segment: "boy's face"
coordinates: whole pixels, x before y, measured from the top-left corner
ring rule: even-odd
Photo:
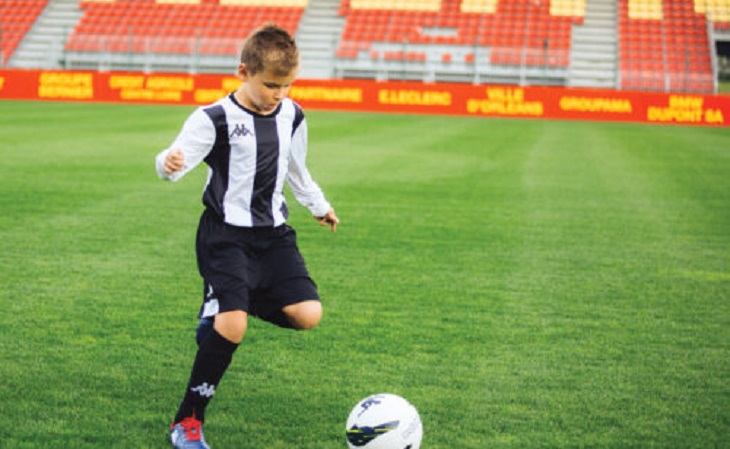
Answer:
[[[247,108],[261,115],[268,115],[274,112],[283,99],[288,95],[288,92],[297,75],[297,69],[285,74],[268,67],[253,75],[250,74],[245,64],[240,64],[238,72],[243,82],[237,93],[237,99]]]

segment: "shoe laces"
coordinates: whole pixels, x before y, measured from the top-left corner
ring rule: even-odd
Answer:
[[[194,415],[191,417],[187,417],[179,423],[182,427],[187,440],[190,441],[201,441],[202,437],[201,426],[202,426],[202,422],[196,419]]]

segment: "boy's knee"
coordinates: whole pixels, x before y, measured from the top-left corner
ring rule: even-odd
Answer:
[[[296,330],[309,330],[315,328],[321,320],[321,315],[319,316],[314,316],[300,317],[291,321]]]
[[[217,315],[214,321],[214,329],[224,338],[234,343],[238,344],[242,341],[247,329],[247,313],[241,310],[233,310],[235,311],[224,312]]]
[[[322,317],[323,312],[321,302],[317,300],[310,300],[288,306],[283,309],[293,328],[299,330],[307,330],[315,328],[319,323]]]

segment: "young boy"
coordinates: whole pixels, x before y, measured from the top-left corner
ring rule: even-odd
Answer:
[[[172,447],[189,449],[208,448],[202,429],[207,406],[246,332],[248,315],[252,315],[280,326],[295,329],[312,329],[321,321],[322,309],[316,286],[310,277],[298,248],[294,230],[285,223],[288,213],[283,194],[284,181],[288,182],[296,199],[310,210],[316,220],[334,232],[339,220],[320,188],[312,179],[306,167],[307,127],[301,108],[286,97],[299,69],[299,53],[295,42],[286,31],[273,25],[266,25],[253,32],[244,44],[237,72],[243,83],[238,90],[209,106],[196,109],[189,117],[172,145],[157,155],[156,164],[159,177],[175,182],[203,161],[209,166],[209,173],[203,196],[204,210],[198,227],[196,249],[199,270],[204,282],[204,298],[200,313],[201,323],[198,329],[198,349],[186,391],[170,429]]]

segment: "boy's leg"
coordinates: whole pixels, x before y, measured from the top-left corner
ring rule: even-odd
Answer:
[[[201,422],[205,420],[205,410],[220,381],[231,362],[233,355],[245,333],[247,325],[247,314],[241,310],[236,310],[219,314],[216,318],[214,328],[203,337],[197,352],[184,398],[175,417],[174,424],[182,421],[186,418],[192,417]]]

